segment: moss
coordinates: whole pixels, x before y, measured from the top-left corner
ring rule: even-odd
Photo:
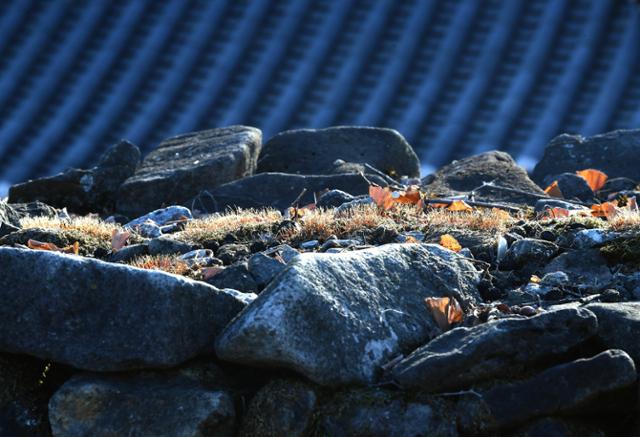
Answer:
[[[36,228],[29,228],[20,230],[5,236],[0,239],[0,245],[7,245],[12,246],[16,244],[26,245],[30,239],[42,242],[52,243],[59,247],[66,247],[78,242],[80,246],[79,251],[80,255],[86,256],[88,255],[92,256],[98,248],[106,250],[110,250],[110,241],[106,241],[92,236],[76,230],[60,230]]]
[[[611,264],[631,264],[640,267],[640,235],[635,235],[631,237],[617,239],[604,245],[600,250],[603,257]]]

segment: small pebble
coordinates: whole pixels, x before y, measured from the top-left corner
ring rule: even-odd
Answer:
[[[306,241],[300,244],[300,248],[302,249],[309,250],[317,248],[319,245],[319,241],[317,240],[308,240],[310,241]]]

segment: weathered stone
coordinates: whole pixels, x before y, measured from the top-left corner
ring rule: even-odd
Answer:
[[[600,229],[584,229],[575,233],[571,246],[577,249],[587,249],[597,247],[614,240],[620,236],[620,233],[608,230]]]
[[[77,241],[79,244],[79,253],[82,255],[93,255],[99,249],[106,250],[110,249],[110,242],[100,239],[94,237],[81,231],[70,229],[71,230],[36,228],[28,228],[19,230],[0,238],[0,245],[5,245],[12,246],[16,244],[27,245],[29,240],[35,240],[41,242],[52,243],[61,248],[72,245]]]
[[[635,190],[638,185],[636,181],[625,177],[619,177],[615,178],[608,178],[604,185],[597,193],[600,198],[606,201],[610,195],[621,192],[626,191],[630,191]]]
[[[493,151],[454,161],[440,169],[435,173],[426,177],[422,181],[423,189],[430,193],[441,195],[455,195],[465,193],[476,189],[485,183],[492,182],[498,186],[521,191],[521,193],[496,189],[489,187],[485,187],[475,192],[476,198],[489,201],[500,202],[520,203],[534,205],[539,198],[545,194],[534,182],[530,180],[525,170],[516,164],[512,157],[504,152]]]
[[[311,421],[317,400],[317,396],[313,388],[309,384],[293,379],[277,379],[270,382],[258,391],[252,400],[244,417],[240,430],[239,435],[249,437],[258,437],[303,436]]]
[[[26,203],[15,203],[10,205],[17,214],[18,214],[19,218],[40,217],[56,218],[60,216],[60,211],[53,207],[42,202],[38,201]]]
[[[571,211],[575,210],[580,211],[585,211],[589,212],[591,210],[584,206],[569,202],[558,199],[540,199],[535,203],[534,210],[537,213],[541,213],[548,209],[557,208],[567,209],[567,210]]]
[[[559,174],[566,172],[573,172],[590,168],[599,170],[607,174],[610,178],[625,177],[640,181],[640,130],[618,130],[586,138],[579,135],[573,135],[563,134],[553,139],[545,148],[544,155],[533,171],[532,179],[542,186],[546,186],[555,180]]]
[[[494,387],[462,399],[458,407],[458,423],[461,430],[466,433],[486,433],[493,430],[515,426],[538,417],[576,412],[582,408],[593,405],[601,396],[614,393],[624,389],[633,389],[637,379],[636,370],[632,359],[624,351],[612,349],[587,359],[579,359],[568,363],[555,366],[537,375],[525,380],[512,383],[498,384]]]
[[[250,250],[246,245],[242,244],[237,244],[231,243],[220,246],[216,252],[216,257],[220,259],[225,265],[229,265],[246,257],[250,254]]]
[[[185,254],[193,250],[198,249],[198,245],[195,245],[183,242],[167,236],[161,236],[161,237],[153,239],[148,242],[149,252],[152,255]]]
[[[534,421],[516,430],[510,437],[569,437],[573,436],[596,437],[606,437],[605,432],[590,424],[582,423],[578,420],[572,420],[564,418],[546,417]]]
[[[517,269],[525,266],[534,268],[543,264],[551,259],[558,251],[558,245],[548,241],[530,238],[524,238],[514,242],[508,249],[503,260],[500,262],[500,267],[504,269]]]
[[[564,198],[572,200],[576,199],[580,201],[589,202],[594,202],[594,194],[584,178],[574,173],[561,173],[556,180],[559,188]]]
[[[118,211],[128,216],[137,216],[166,205],[184,203],[202,191],[252,174],[255,169],[256,161],[261,145],[261,132],[256,128],[241,126],[232,126],[180,135],[163,141],[157,148],[144,158],[142,164],[132,177],[128,178],[121,187],[117,205]]]
[[[89,435],[94,436],[138,435],[159,436],[233,436],[235,427],[235,410],[232,397],[226,392],[209,389],[188,378],[168,377],[160,374],[138,375],[134,377],[94,375],[88,374],[74,377],[60,388],[51,399],[49,405],[49,416],[53,436]]]
[[[588,309],[595,313],[598,319],[598,329],[596,338],[603,347],[608,348],[622,349],[629,354],[639,368],[640,366],[640,302],[620,302],[618,303],[594,303],[587,306]]]
[[[329,175],[300,175],[280,173],[262,173],[236,181],[211,189],[186,203],[187,207],[192,205],[197,210],[208,213],[223,212],[229,208],[262,208],[269,207],[281,210],[287,208],[299,197],[303,190],[307,190],[299,201],[299,205],[304,205],[314,202],[314,193],[335,189],[354,195],[368,194],[369,184],[361,175],[353,174]],[[380,177],[373,175],[366,175],[367,179],[382,186],[387,185]]]
[[[251,256],[248,262],[248,269],[258,285],[258,287],[264,287],[278,274],[286,268],[286,264],[281,262],[262,253],[258,253],[252,256]]]
[[[136,258],[149,254],[149,247],[147,243],[140,243],[138,244],[134,244],[128,245],[110,254],[107,259],[109,262],[118,263],[125,263],[133,260]]]
[[[19,214],[15,211],[13,207],[1,199],[0,200],[0,224],[4,224],[3,223],[11,225],[15,227],[19,227],[20,223],[20,218]]]
[[[344,191],[334,189],[329,191],[321,196],[316,203],[316,207],[321,208],[336,208],[347,202],[351,201],[356,198],[350,194],[343,192]]]
[[[354,389],[349,391],[337,394],[328,399],[316,414],[316,419],[313,429],[313,435],[344,437],[353,436],[373,436],[377,437],[394,436],[432,436],[455,437],[459,435],[455,422],[448,417],[448,411],[436,404],[432,404],[418,400],[414,401],[404,399],[401,393],[378,389]]]
[[[420,167],[418,158],[412,148],[400,133],[393,129],[355,126],[340,126],[321,129],[305,129],[285,131],[273,137],[265,144],[261,153],[258,168],[259,172],[278,172],[308,174],[330,174],[334,169],[334,162],[338,159],[351,163],[367,163],[386,173],[401,176],[420,177]]]
[[[9,203],[15,203],[30,202],[38,200],[59,208],[67,208],[71,211],[79,213],[98,212],[113,212],[120,185],[133,174],[140,159],[140,151],[136,146],[126,141],[122,140],[105,151],[96,166],[88,170],[76,169],[70,169],[56,175],[29,181],[12,186],[9,191]]]
[[[390,244],[376,248],[338,254],[305,253],[295,257],[288,266],[262,293],[257,300],[229,325],[217,340],[216,351],[220,359],[247,364],[290,368],[321,384],[328,385],[374,382],[380,374],[380,366],[399,353],[405,353],[439,334],[440,330],[423,304],[426,297],[454,296],[465,308],[480,299],[476,287],[480,277],[473,265],[453,252],[436,245],[410,244]]]
[[[22,353],[71,365],[81,369],[105,371],[172,366],[204,352],[212,352],[215,336],[245,305],[236,297],[203,283],[158,271],[139,269],[117,264],[51,252],[0,248],[0,263],[3,267],[3,273],[0,277],[0,295],[4,304],[0,305],[0,350],[16,353]]]
[[[471,328],[459,327],[443,334],[413,352],[393,368],[392,375],[403,387],[418,388],[422,391],[432,392],[445,391],[467,388],[478,382],[486,381],[492,378],[519,375],[529,370],[543,359],[562,354],[594,335],[597,328],[597,321],[594,314],[584,309],[566,309],[547,312],[531,318],[494,320]]]
[[[152,222],[158,226],[162,226],[174,221],[176,221],[184,218],[191,219],[192,217],[191,211],[187,208],[182,206],[174,205],[168,207],[155,210],[128,222],[124,227],[133,228],[148,222]]]

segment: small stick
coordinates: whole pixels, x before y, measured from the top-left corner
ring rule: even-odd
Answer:
[[[498,204],[488,202],[472,201],[465,201],[468,205],[481,207],[488,208],[494,208],[501,209],[512,212],[519,212],[523,211],[519,208]],[[438,203],[450,205],[454,202],[454,200],[446,199],[425,199],[422,201],[426,204],[438,204]]]
[[[293,202],[291,203],[290,207],[294,207],[297,208],[299,202],[306,192],[307,190],[307,188],[303,188],[301,192]]]
[[[398,182],[386,174],[367,163],[364,163],[365,168],[366,168],[381,177],[391,186],[395,188],[399,187],[397,184]],[[405,188],[398,188],[402,190]]]

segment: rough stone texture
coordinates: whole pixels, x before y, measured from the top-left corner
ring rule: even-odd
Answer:
[[[573,420],[550,417],[545,417],[534,421],[516,430],[510,437],[569,437],[573,436],[594,437],[606,437],[605,432],[592,425],[581,423],[577,420]]]
[[[313,387],[306,383],[292,379],[277,379],[270,382],[258,391],[252,400],[244,417],[238,436],[251,437],[260,437],[301,436],[305,435],[305,431],[310,423],[316,406],[317,396]]]
[[[138,375],[134,377],[104,376],[87,374],[76,376],[62,386],[51,399],[49,405],[49,415],[53,437],[78,435],[93,436],[158,436],[177,437],[234,436],[235,410],[232,397],[224,391],[211,390],[190,379],[157,375]]]
[[[607,266],[605,260],[597,249],[586,249],[588,250],[568,251],[559,255],[546,265],[542,271],[543,274],[561,271],[567,274],[571,282],[575,285],[580,284],[597,288],[602,288],[612,283],[613,277],[610,270]]]
[[[594,314],[584,309],[566,309],[543,313],[535,317],[520,319],[506,319],[496,320],[470,328],[460,327],[445,333],[413,352],[393,369],[393,378],[403,386],[430,392],[446,391],[467,388],[474,384],[491,378],[518,375],[534,366],[542,359],[562,354],[594,335],[597,328],[597,321]]]
[[[444,409],[426,402],[405,400],[400,393],[377,389],[357,389],[337,394],[328,399],[316,414],[317,418],[312,435],[333,436],[339,437],[358,436],[384,437],[391,436],[431,436],[454,437],[458,436],[455,422],[446,415]]]
[[[329,189],[337,189],[353,195],[368,194],[369,184],[361,175],[353,174],[329,175],[313,175],[309,176],[279,173],[262,173],[223,185],[201,194],[184,205],[200,211],[209,213],[222,212],[231,207],[248,208],[259,208],[270,207],[281,210],[288,208],[306,188],[305,194],[301,197],[299,202],[301,206],[314,202],[314,194]],[[366,175],[367,179],[382,186],[387,185],[380,177],[373,175]]]
[[[315,205],[319,208],[336,208],[347,202],[351,201],[356,198],[352,195],[339,190],[334,189],[327,192],[320,197]]]
[[[612,349],[587,359],[582,359],[555,366],[537,375],[525,380],[512,383],[499,384],[488,390],[479,392],[477,396],[471,395],[460,401],[458,423],[462,431],[472,433],[482,433],[492,430],[514,426],[535,418],[540,417],[574,412],[594,402],[601,396],[635,386],[637,378],[636,370],[632,359],[624,351]]]
[[[557,177],[558,186],[564,198],[572,200],[575,199],[586,202],[594,202],[594,194],[584,178],[574,173],[563,173]]]
[[[221,359],[245,364],[284,367],[297,371],[315,382],[326,385],[374,382],[380,372],[380,366],[399,353],[405,353],[441,333],[425,306],[424,299],[428,297],[455,296],[465,308],[480,298],[476,287],[480,277],[473,265],[453,252],[436,245],[410,244],[391,244],[380,247],[338,254],[301,254],[265,289],[255,302],[236,318],[223,332],[216,343],[216,352]]]
[[[16,353],[23,353],[89,370],[109,371],[151,367],[169,367],[204,352],[211,352],[215,337],[221,330],[245,305],[238,299],[204,283],[157,271],[146,270],[53,252],[0,248],[0,264],[4,268],[0,280],[0,350]]]
[[[13,207],[4,201],[0,199],[0,224],[8,224],[18,228],[19,225],[20,217]]]
[[[548,241],[530,238],[524,238],[514,242],[508,249],[499,266],[503,269],[511,269],[525,266],[533,268],[542,264],[551,259],[558,251],[558,245]]]
[[[587,308],[596,314],[598,321],[598,331],[596,337],[603,347],[621,349],[628,353],[639,368],[640,366],[640,302],[621,302],[619,303],[596,303],[588,305]]]
[[[553,139],[545,148],[544,155],[533,170],[532,179],[542,186],[546,186],[555,180],[559,174],[566,172],[573,172],[590,168],[599,170],[607,174],[610,178],[625,177],[640,181],[640,130],[618,130],[586,138],[579,135],[573,135],[563,134]]]
[[[455,161],[443,167],[435,173],[422,179],[423,189],[430,193],[441,195],[454,195],[468,192],[477,188],[485,182],[489,183],[493,181],[496,185],[522,191],[531,195],[502,191],[486,188],[476,192],[476,197],[480,199],[533,205],[545,193],[534,182],[530,180],[526,172],[522,167],[518,166],[510,155],[504,152],[492,151]]]
[[[637,182],[631,179],[624,177],[619,177],[615,178],[608,178],[603,187],[597,192],[598,196],[602,199],[607,199],[609,195],[620,192],[625,191],[630,191],[635,190],[637,186]]]
[[[286,268],[286,264],[281,262],[262,253],[258,253],[250,257],[248,264],[248,269],[256,281],[259,287],[264,287],[278,274]]]
[[[144,158],[142,164],[132,177],[128,178],[121,187],[116,209],[121,213],[133,217],[164,206],[188,201],[202,191],[252,174],[256,166],[256,161],[261,145],[261,132],[256,128],[241,126],[233,126],[180,135],[163,141],[157,148]]]
[[[330,174],[335,170],[334,162],[338,159],[351,163],[367,163],[388,174],[395,174],[399,176],[420,177],[420,164],[417,156],[411,147],[400,133],[393,129],[357,126],[340,126],[321,129],[305,129],[285,131],[273,137],[264,145],[258,166],[258,172],[277,172],[307,174]]]
[[[149,254],[154,255],[183,254],[190,252],[199,248],[200,246],[183,242],[167,236],[162,236],[148,241]]]
[[[190,210],[186,207],[175,205],[174,205],[159,209],[147,213],[142,216],[130,221],[124,225],[125,227],[134,228],[139,225],[144,224],[148,222],[152,222],[158,226],[162,226],[181,219],[185,218],[189,219],[193,218]]]
[[[225,268],[225,269],[206,280],[206,282],[220,289],[228,288],[240,291],[244,293],[254,293],[258,291],[258,286],[254,278],[248,270],[248,264],[245,262],[240,262]]]
[[[535,203],[534,210],[537,213],[543,213],[546,209],[557,208],[561,208],[566,209],[570,211],[574,210],[583,211],[590,211],[590,208],[561,200],[559,199],[540,199]]]
[[[90,169],[70,169],[56,175],[29,181],[12,186],[9,191],[9,203],[29,202],[38,200],[59,208],[67,207],[69,211],[80,213],[97,212],[110,212],[114,210],[119,188],[124,181],[133,174],[140,160],[140,151],[136,146],[123,140],[108,149],[101,157],[97,165]]]

